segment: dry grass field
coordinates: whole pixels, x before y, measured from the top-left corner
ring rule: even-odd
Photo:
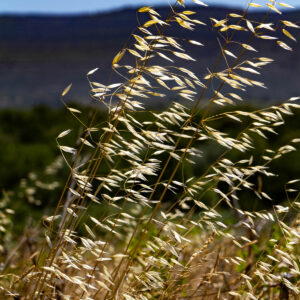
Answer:
[[[222,17],[211,16],[203,21],[197,12],[206,7],[205,1],[195,0],[195,7],[186,9],[184,0],[177,0],[163,17],[151,6],[141,7],[137,13],[137,27],[111,61],[111,69],[104,82],[101,68],[91,69],[86,76],[93,104],[89,112],[70,106],[68,101],[75,84],[66,86],[61,95],[61,101],[79,126],[78,133],[68,127],[57,135],[56,141],[61,157],[47,167],[43,176],[31,173],[16,192],[3,191],[0,216],[1,266],[0,299],[122,299],[131,300],[162,299],[299,299],[299,247],[300,231],[298,178],[290,178],[281,186],[283,199],[266,191],[279,183],[280,171],[275,168],[276,162],[297,151],[300,138],[294,137],[279,146],[271,142],[299,108],[299,95],[291,95],[268,107],[265,103],[255,109],[244,109],[241,105],[250,89],[265,89],[263,70],[276,63],[259,45],[269,45],[289,61],[299,24],[285,18],[285,9],[293,9],[290,5],[273,0],[255,2],[251,0],[244,12],[228,12]],[[11,206],[20,198],[39,206],[39,191],[43,191],[43,197],[50,200],[55,195],[55,210],[49,206],[39,223],[28,220],[17,240],[11,229],[19,211]],[[205,29],[215,38],[214,64],[210,59],[205,69],[193,56],[206,47],[206,39],[197,39],[197,33]],[[63,167],[70,173],[59,193],[55,178]],[[149,110],[147,103],[155,100],[161,110]],[[266,10],[253,18],[252,10],[259,10],[263,4]],[[276,23],[269,22],[274,13],[281,16]],[[105,117],[99,117],[99,108],[105,111]],[[173,101],[170,105],[165,105],[166,96]],[[261,147],[265,140],[270,141],[267,147]],[[191,40],[188,32],[194,32]]]

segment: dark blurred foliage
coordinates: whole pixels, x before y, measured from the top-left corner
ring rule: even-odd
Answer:
[[[41,172],[47,166],[53,162],[60,153],[55,140],[56,136],[64,130],[69,128],[73,129],[73,135],[78,134],[79,125],[74,120],[70,113],[65,109],[54,109],[44,106],[37,106],[27,110],[20,110],[6,109],[0,111],[0,155],[1,159],[0,178],[0,185],[2,189],[12,189],[19,185],[19,181],[31,172]]]
[[[44,106],[39,106],[26,110],[5,109],[0,111],[0,155],[1,159],[0,178],[1,198],[6,192],[11,193],[12,207],[15,211],[13,231],[21,235],[27,222],[31,218],[37,221],[45,214],[52,214],[69,173],[68,169],[65,164],[52,176],[45,175],[45,169],[61,155],[55,140],[59,133],[67,129],[72,129],[71,133],[63,139],[62,144],[74,147],[82,130],[81,126],[74,118],[67,109],[55,109]],[[253,192],[244,189],[237,195],[240,199],[239,204],[243,208],[251,211],[255,209],[270,209],[273,205],[287,201],[287,195],[283,187],[287,181],[299,177],[300,163],[300,157],[299,150],[285,155],[272,163],[270,171],[275,173],[277,177],[256,176],[252,180],[256,190],[262,189],[272,197],[273,201],[258,199]],[[229,152],[227,157],[233,161],[248,158],[252,155],[256,157],[261,156],[267,148],[274,150],[287,143],[291,140],[300,136],[299,122],[300,118],[300,112],[295,112],[295,116],[285,116],[286,124],[278,129],[278,135],[269,134],[267,140],[255,135],[256,147],[253,151],[244,154],[234,150]],[[180,181],[193,176],[198,176],[204,173],[225,149],[210,142],[204,141],[194,145],[202,150],[202,157],[196,159],[196,164],[192,165],[183,163],[174,179]],[[217,120],[208,124],[234,137],[243,129],[244,125],[226,118]],[[27,189],[36,189],[35,184],[36,180],[49,182],[54,181],[59,185],[53,190],[38,188],[34,197],[38,199],[38,204],[29,201],[31,196],[27,194]],[[86,123],[90,120],[93,109],[76,105],[71,106],[82,110],[81,119]],[[105,111],[97,110],[95,126],[105,122]],[[164,201],[175,201],[180,193],[180,187],[177,194],[168,190]],[[152,117],[151,113],[147,112],[137,113],[136,118],[141,122]],[[207,203],[217,201],[215,193],[207,193],[203,201]],[[164,176],[167,180],[175,166],[175,159],[170,165]],[[120,170],[126,168],[128,162],[122,161],[117,165]],[[227,193],[228,189],[226,184],[220,183],[217,187]],[[101,169],[101,173],[106,174],[109,170],[108,166]],[[202,116],[200,112],[195,118],[194,122],[198,122]],[[228,212],[227,205],[223,204],[224,216]],[[249,111],[254,109],[250,107],[240,107]],[[31,179],[33,173],[38,179]],[[235,218],[231,213],[227,218]],[[291,200],[295,193],[290,193]],[[180,147],[185,147],[184,141]],[[149,184],[155,183],[150,180]]]

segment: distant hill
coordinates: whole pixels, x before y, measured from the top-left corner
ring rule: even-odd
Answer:
[[[73,82],[72,95],[73,99],[87,104],[89,100],[88,94],[89,89],[85,76],[88,71],[96,67],[100,68],[95,79],[105,83],[109,74],[112,59],[128,38],[130,34],[137,26],[136,9],[125,9],[120,11],[91,15],[67,16],[0,16],[0,107],[26,107],[41,103],[53,106],[60,106],[59,95],[65,86]],[[259,101],[276,101],[300,94],[299,84],[300,80],[300,46],[292,41],[288,43],[294,48],[294,52],[288,52],[278,47],[275,42],[258,41],[254,46],[261,51],[259,55],[274,58],[276,62],[267,67],[262,73],[263,78],[256,78],[265,82],[269,89],[249,89],[247,97]],[[199,26],[199,30],[193,31],[182,30],[182,36],[188,39],[194,39],[204,43],[205,47],[190,47],[193,56],[197,59],[197,63],[186,64],[199,75],[207,73],[207,68],[212,68],[219,51],[215,36],[211,30],[210,26]],[[219,7],[211,7],[209,8],[197,8],[198,15],[201,20],[208,22],[210,16],[222,20],[231,10]],[[268,17],[268,22],[275,23],[282,18],[293,21],[300,21],[300,11],[295,11],[291,13],[285,13],[284,17],[273,14]],[[181,30],[177,25],[167,30],[169,35],[180,35]],[[157,9],[164,17],[169,11],[169,7],[161,7]],[[262,19],[264,14],[251,14],[252,19],[258,20]],[[300,30],[292,30],[295,37],[300,41]],[[241,34],[240,39],[245,41],[245,36]]]

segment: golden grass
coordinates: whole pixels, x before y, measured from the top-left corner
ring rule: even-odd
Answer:
[[[196,18],[196,12],[184,9],[184,0],[178,1],[170,9],[169,15],[164,19],[151,7],[142,7],[138,13],[149,15],[149,20],[139,26],[126,45],[113,59],[112,70],[120,76],[121,82],[104,84],[93,81],[99,69],[90,70],[87,75],[92,97],[107,109],[108,121],[97,124],[97,110],[92,114],[89,125],[83,122],[77,109],[66,107],[82,125],[83,131],[76,147],[64,145],[63,140],[70,130],[58,134],[57,143],[70,173],[57,204],[54,214],[43,218],[44,230],[33,231],[30,235],[45,236],[32,242],[28,235],[23,238],[12,257],[8,253],[2,277],[1,292],[4,299],[162,299],[296,299],[299,292],[299,225],[298,212],[300,205],[298,191],[290,196],[287,205],[272,205],[272,198],[252,181],[257,176],[272,177],[271,162],[295,150],[296,139],[278,149],[267,149],[257,158],[250,152],[255,149],[258,137],[266,138],[284,124],[284,117],[300,106],[296,102],[300,97],[292,98],[282,104],[250,112],[235,109],[234,104],[242,100],[247,87],[264,87],[263,83],[244,76],[245,72],[251,77],[257,76],[260,69],[273,61],[260,55],[252,45],[254,39],[265,39],[276,44],[277,33],[282,31],[288,39],[294,39],[291,32],[298,26],[288,21],[282,21],[275,27],[267,22],[270,11],[278,13],[284,4],[269,0],[267,13],[259,23],[248,18],[248,8],[260,6],[251,1],[242,15],[230,14],[223,20],[212,19],[210,25],[217,36],[220,47],[220,55],[208,74],[196,74],[183,66],[184,60],[196,62],[184,49],[187,42],[198,48],[206,41],[187,41],[180,37],[167,36],[168,26],[180,26],[187,30],[200,30],[205,24]],[[154,97],[164,100],[163,89],[186,102],[175,101],[165,111],[153,112],[150,120],[139,122],[137,113],[144,110],[145,102]],[[183,169],[202,161],[202,148],[209,143],[220,151],[207,169],[201,170],[201,175],[187,178]],[[253,200],[270,201],[270,211],[247,211],[240,208],[239,199],[245,190],[251,191]],[[225,118],[241,125],[241,132],[234,137],[211,126],[212,122]],[[221,215],[220,205],[224,203],[237,221],[234,225]],[[240,30],[249,35],[243,43],[233,39]],[[232,162],[228,157],[232,151],[238,151],[243,158]],[[226,111],[216,115],[212,112],[215,106],[229,107]],[[286,50],[292,50],[286,42],[277,40],[277,44]],[[290,181],[285,188],[289,196],[289,186],[297,187],[297,181]],[[2,213],[0,220],[4,227],[7,222],[7,213]],[[239,51],[232,52],[231,44],[239,44]],[[67,97],[71,84],[62,92],[62,97]],[[243,59],[245,53],[254,55],[251,59]],[[208,90],[214,95],[205,101]],[[203,2],[194,0],[201,10]],[[23,245],[30,244],[23,253]],[[219,67],[225,62],[226,69]],[[220,188],[220,182],[227,187]]]

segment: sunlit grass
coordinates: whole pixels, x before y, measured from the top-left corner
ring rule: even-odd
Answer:
[[[241,15],[231,14],[222,20],[211,19],[211,24],[205,24],[197,18],[196,12],[184,8],[184,0],[178,1],[170,8],[170,14],[164,19],[151,7],[143,7],[137,13],[149,15],[149,20],[139,26],[112,62],[112,71],[119,75],[119,82],[97,83],[98,68],[88,71],[87,78],[91,88],[90,95],[107,113],[107,118],[99,120],[97,108],[91,112],[87,122],[79,109],[65,106],[80,124],[79,138],[72,145],[66,140],[73,131],[67,128],[57,135],[56,141],[66,167],[70,169],[70,174],[58,199],[55,211],[41,220],[42,229],[28,227],[20,242],[13,251],[20,256],[4,255],[2,292],[4,297],[27,299],[284,299],[299,295],[299,203],[298,180],[291,179],[283,188],[286,198],[280,205],[273,202],[273,195],[266,193],[263,183],[266,179],[276,185],[278,181],[275,171],[271,167],[273,162],[294,151],[300,139],[294,138],[286,144],[256,151],[263,139],[271,138],[299,106],[299,97],[291,98],[281,104],[249,111],[235,105],[242,101],[248,87],[264,88],[264,83],[258,80],[260,69],[274,62],[257,51],[252,45],[254,39],[264,39],[289,51],[288,41],[277,41],[277,34],[282,31],[288,39],[294,39],[291,32],[299,26],[286,20],[276,26],[267,22],[270,11],[278,13],[283,4],[268,1],[269,10],[259,23],[248,18],[248,8]],[[168,25],[189,30],[201,30],[201,26],[211,26],[220,43],[220,54],[214,66],[208,66],[207,74],[196,74],[185,67],[185,61],[198,63],[184,50],[188,42],[201,50],[205,41],[187,41],[181,36],[167,36]],[[145,102],[157,97],[163,102],[167,93],[177,99],[168,108],[161,111],[150,111],[139,119],[137,111],[144,111]],[[10,194],[3,199],[3,212],[0,217],[3,234],[3,254],[13,211],[9,211]],[[219,128],[217,123],[225,121],[238,131],[229,127]],[[243,31],[244,42],[237,42],[234,37]],[[71,88],[70,84],[62,93],[63,103]],[[258,203],[269,202],[268,209],[261,209]],[[194,0],[201,10],[205,3]],[[54,174],[61,167],[55,164],[52,168]],[[49,185],[38,183],[39,187],[55,188]],[[213,95],[206,99],[209,90]],[[219,105],[223,111],[215,111]],[[250,1],[250,6],[259,6]]]

